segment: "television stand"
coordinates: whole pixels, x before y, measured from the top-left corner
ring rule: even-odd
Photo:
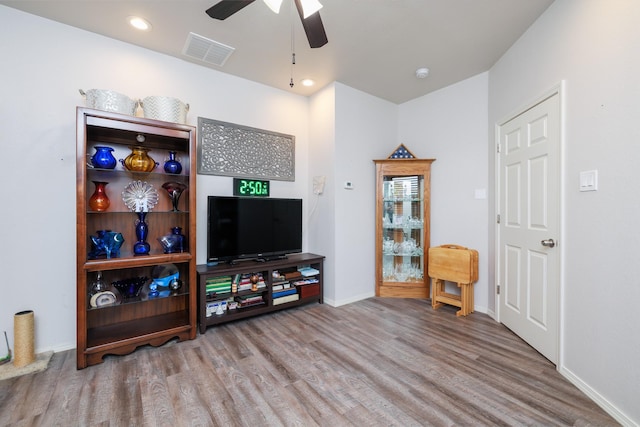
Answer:
[[[278,255],[280,256],[268,257],[262,257],[254,259],[255,262],[265,262],[277,260],[284,260],[288,259],[287,255]]]
[[[199,330],[201,334],[206,333],[206,327],[314,302],[323,303],[323,266],[324,256],[308,253],[300,253],[274,259],[263,258],[239,262],[234,265],[227,263],[214,266],[198,265],[198,308]],[[256,290],[242,290],[240,278],[259,274],[265,283]],[[298,268],[309,266],[319,272],[311,276],[303,276],[298,272]],[[226,308],[220,314],[216,314],[216,305],[224,302]],[[238,286],[238,292],[232,292],[228,289],[234,289],[230,284],[235,281]],[[228,309],[232,302],[237,304],[235,309]]]

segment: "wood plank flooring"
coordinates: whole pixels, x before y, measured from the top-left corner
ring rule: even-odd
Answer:
[[[158,348],[144,347],[127,356],[107,356],[103,364],[76,371],[75,351],[56,353],[46,371],[0,382],[0,426],[423,426],[533,425],[538,426],[609,426],[618,424],[556,371],[553,365],[504,327],[480,312],[461,319],[455,316],[456,307],[430,308],[430,300],[372,298],[337,308],[315,304],[209,328],[194,341],[172,342]]]

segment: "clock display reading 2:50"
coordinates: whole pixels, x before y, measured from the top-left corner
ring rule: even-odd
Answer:
[[[265,180],[245,179],[238,178],[234,178],[233,183],[233,192],[234,196],[246,196],[265,197],[269,197],[269,181]]]

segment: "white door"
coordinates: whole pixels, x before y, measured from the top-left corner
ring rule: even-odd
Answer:
[[[556,93],[511,119],[499,127],[499,213],[500,217],[499,232],[499,313],[500,321],[556,365],[558,360],[560,260],[559,242],[560,230],[560,95]]]

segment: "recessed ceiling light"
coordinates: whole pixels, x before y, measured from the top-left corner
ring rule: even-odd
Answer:
[[[308,87],[312,86],[316,83],[311,79],[303,79],[301,82],[302,85]]]
[[[126,18],[130,25],[137,29],[142,31],[146,31],[150,30],[152,26],[151,25],[148,21],[143,18],[135,16],[130,16]]]
[[[418,68],[416,71],[416,76],[417,78],[422,79],[426,78],[429,74],[429,69],[424,67],[422,68]]]

